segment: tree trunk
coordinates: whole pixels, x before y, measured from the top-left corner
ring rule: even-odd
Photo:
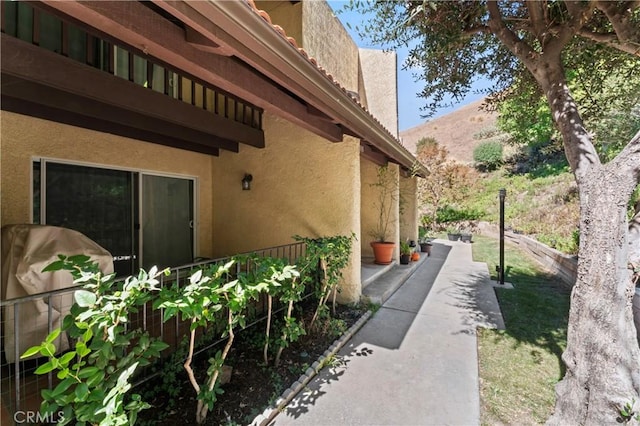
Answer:
[[[556,122],[562,134],[566,154],[577,181],[580,197],[580,243],[578,261],[578,275],[571,297],[567,345],[563,358],[566,365],[566,375],[556,388],[557,397],[555,411],[548,423],[561,425],[574,424],[604,425],[627,421],[637,423],[636,419],[621,417],[621,410],[628,404],[639,406],[640,376],[640,351],[633,322],[632,301],[635,288],[629,268],[629,238],[626,211],[632,193],[638,182],[638,154],[633,142],[614,160],[605,166],[601,163],[567,87],[563,72],[559,63],[542,64],[537,77],[544,88]]]
[[[549,424],[593,424],[598,425],[615,424],[620,416],[620,409],[629,403],[637,402],[640,388],[640,355],[632,311],[632,300],[635,288],[627,264],[628,252],[625,196],[621,195],[614,176],[605,169],[584,182],[580,190],[581,200],[581,236],[577,280],[572,292],[567,348],[563,356],[567,369],[565,377],[556,387],[557,399],[555,413],[549,420]]]

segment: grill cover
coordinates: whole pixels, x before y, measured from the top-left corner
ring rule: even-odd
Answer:
[[[104,273],[113,273],[113,258],[109,252],[81,233],[65,228],[43,225],[20,224],[3,226],[1,230],[1,301],[42,293],[73,286],[73,279],[69,271],[42,272],[43,269],[58,258],[60,254],[69,256],[81,254],[89,256],[99,264],[100,270]],[[69,291],[42,298],[38,298],[7,305],[2,310],[2,346],[7,362],[16,362],[16,347],[18,357],[29,347],[40,344],[47,336],[50,322],[52,329],[61,326],[62,319],[68,314],[73,301],[73,292]],[[67,337],[62,334],[55,343],[59,352],[69,348]],[[18,323],[15,322],[16,308],[18,312]]]

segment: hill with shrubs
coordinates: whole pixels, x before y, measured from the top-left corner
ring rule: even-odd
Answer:
[[[576,253],[578,240],[578,195],[576,186],[563,154],[558,145],[552,142],[532,148],[528,146],[515,146],[508,142],[508,138],[497,129],[495,115],[479,115],[478,102],[403,133],[405,143],[433,173],[421,185],[421,207],[424,225],[437,232],[473,221],[486,221],[498,224],[499,217],[498,191],[502,188],[506,189],[505,216],[506,226],[511,230],[529,235],[548,245],[566,253]],[[460,134],[462,126],[466,128],[464,139]]]

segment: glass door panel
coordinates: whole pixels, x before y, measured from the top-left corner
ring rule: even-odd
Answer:
[[[160,268],[176,266],[187,264],[193,262],[193,181],[188,179],[149,175],[142,175],[142,253],[143,268],[147,269],[155,265]]]
[[[47,162],[45,166],[46,179],[45,224],[64,227],[79,231],[109,251],[114,257],[114,269],[119,276],[132,274],[137,271],[137,239],[134,232],[135,204],[135,175],[131,172]]]

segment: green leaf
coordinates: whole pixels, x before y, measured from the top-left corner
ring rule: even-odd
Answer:
[[[58,384],[51,394],[51,397],[55,398],[56,396],[64,394],[67,390],[75,381],[72,377],[67,377]]]
[[[75,389],[75,395],[78,401],[85,401],[87,397],[89,391],[88,387],[86,383],[80,383]]]
[[[46,337],[45,342],[50,343],[51,343],[60,335],[61,331],[61,329],[60,328],[56,328]]]
[[[60,255],[62,259],[51,263],[44,268],[43,268],[42,272],[52,272],[61,270],[65,269],[65,265],[64,256]]]
[[[94,375],[89,378],[88,378],[86,382],[88,386],[94,387],[95,386],[99,383],[104,380],[105,376],[105,375],[104,371],[100,370],[94,374]]]
[[[33,346],[28,349],[22,354],[20,358],[22,359],[27,358],[36,354],[40,352],[41,348],[41,346]]]
[[[84,307],[89,307],[94,305],[97,299],[96,294],[85,290],[77,290],[74,294],[75,301],[79,306]]]
[[[89,366],[91,367],[86,367],[80,370],[78,374],[78,378],[84,379],[89,377],[93,375],[97,372],[100,371],[97,367]]]
[[[50,361],[43,364],[37,368],[34,372],[35,374],[40,375],[45,374],[55,369],[55,368],[54,364]]]
[[[68,364],[76,355],[75,351],[71,351],[66,353],[61,357],[60,357],[59,361],[62,366],[67,366]]]

